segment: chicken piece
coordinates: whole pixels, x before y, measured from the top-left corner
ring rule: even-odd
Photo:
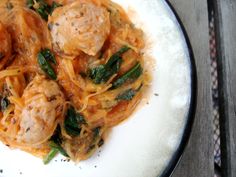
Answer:
[[[1,22],[0,23],[0,45],[1,43],[0,48],[0,71],[9,60],[11,56],[12,46],[10,34],[9,34]]]
[[[11,10],[15,7],[26,7],[26,0],[1,0],[0,3],[0,15],[4,10],[9,11]]]
[[[44,76],[37,75],[24,91],[22,98],[24,101],[25,105],[20,114],[20,127],[19,131],[17,135],[17,141],[24,144],[31,145],[38,145],[48,140],[52,135],[58,123],[63,117],[63,113],[64,105],[65,101],[64,96],[57,83],[51,80],[47,80]]]
[[[12,38],[13,50],[17,53],[23,56],[27,59],[30,60],[31,64],[37,64],[36,57],[39,51],[43,48],[51,48],[51,45],[50,34],[47,28],[47,24],[43,20],[37,13],[32,10],[24,8],[24,7],[17,6],[8,11],[5,11],[0,17],[0,19],[6,27]]]
[[[95,4],[88,0],[79,0],[70,4],[57,8],[49,19],[48,25],[50,29],[52,38],[53,47],[55,51],[62,55],[70,57],[75,57],[79,55],[81,51],[89,55],[95,56],[102,47],[104,43],[110,32],[110,25],[109,12],[104,8]]]
[[[47,3],[51,5],[54,3],[52,2],[56,2],[58,4],[65,5],[73,2],[77,0],[46,0]]]

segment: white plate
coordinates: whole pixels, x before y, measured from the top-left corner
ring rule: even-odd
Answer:
[[[148,58],[153,58],[155,63],[150,70],[152,71],[153,79],[148,100],[143,100],[137,110],[128,120],[113,129],[108,139],[102,149],[98,152],[89,160],[76,164],[72,162],[61,162],[62,156],[58,156],[55,160],[47,166],[43,165],[42,160],[34,157],[26,153],[19,150],[11,150],[0,143],[0,167],[3,171],[0,176],[13,177],[21,176],[30,177],[109,177],[156,177],[162,173],[166,168],[180,144],[188,117],[191,99],[191,64],[187,45],[180,26],[171,10],[164,0],[113,0],[123,6],[130,16],[135,25],[140,28],[145,32],[148,43],[145,52]],[[147,61],[147,66],[152,63]]]

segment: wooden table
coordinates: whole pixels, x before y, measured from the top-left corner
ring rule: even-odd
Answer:
[[[216,13],[215,17],[216,21],[218,58],[219,89],[220,113],[221,139],[222,163],[222,168],[221,170],[224,177],[236,177],[236,94],[236,11],[236,0],[168,0],[170,2],[177,12],[185,27],[191,42],[195,58],[197,70],[197,82],[198,86],[197,95],[197,102],[196,115],[192,133],[189,143],[178,166],[173,175],[175,177],[214,177],[214,158],[213,153],[214,149],[213,138],[212,101],[211,88],[210,58],[209,51],[208,5],[213,5],[215,9]]]

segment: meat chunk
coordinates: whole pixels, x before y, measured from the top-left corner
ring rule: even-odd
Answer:
[[[50,34],[47,28],[47,24],[43,20],[37,13],[32,10],[18,6],[8,11],[5,11],[0,17],[0,19],[6,27],[12,38],[12,42],[14,51],[15,52],[23,56],[28,59],[32,60],[35,62],[32,64],[36,64],[36,60],[35,58],[38,52],[43,48],[51,48],[51,45]]]
[[[10,57],[11,57],[11,53],[12,47],[11,39],[10,35],[5,28],[1,22],[0,23],[0,69],[2,69],[7,62],[8,62]]]
[[[79,0],[72,3],[56,9],[55,10],[49,20],[48,24],[51,29],[51,33],[54,50],[63,55],[71,57],[75,57],[79,55],[81,51],[89,55],[96,55],[103,45],[110,32],[110,25],[109,12],[104,8],[95,4],[88,0]]]
[[[52,135],[58,123],[63,117],[63,110],[65,101],[64,96],[56,82],[51,80],[47,80],[44,76],[37,75],[24,91],[22,98],[25,103],[25,105],[21,112],[20,117],[20,129],[17,136],[17,140],[18,142],[30,145],[35,145],[40,144],[48,140]]]

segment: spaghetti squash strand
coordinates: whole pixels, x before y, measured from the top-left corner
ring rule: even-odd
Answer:
[[[1,120],[1,124],[4,125],[6,124],[6,120],[7,120],[11,112],[12,113],[14,110],[14,106],[13,105],[9,105],[5,111],[3,112],[3,116]]]
[[[78,87],[84,90],[85,90],[85,83],[81,76],[79,74],[77,77],[74,71],[73,65],[71,60],[67,59],[63,59],[62,64],[63,62],[63,66],[66,72],[69,76],[69,77],[74,84]]]
[[[103,143],[103,139],[109,129],[127,118],[134,110],[141,99],[143,90],[140,85],[145,86],[149,84],[145,72],[138,79],[134,73],[130,74],[132,79],[127,79],[115,88],[113,83],[126,73],[138,61],[144,67],[142,51],[144,44],[144,37],[141,30],[136,29],[121,6],[109,0],[66,0],[46,1],[50,6],[56,2],[60,2],[64,6],[56,8],[50,16],[48,22],[43,21],[38,14],[24,7],[14,4],[14,9],[9,12],[0,12],[5,17],[10,16],[4,22],[12,37],[12,41],[17,41],[11,45],[14,53],[10,53],[12,60],[5,64],[3,69],[0,62],[0,89],[0,94],[8,99],[10,103],[0,115],[0,140],[11,147],[20,149],[40,157],[46,156],[50,151],[52,142],[64,149],[71,159],[77,162],[89,158]],[[37,62],[37,56],[40,51],[49,49],[55,56],[55,61],[48,60],[48,62],[54,62],[53,69],[57,75],[57,80],[52,80],[44,75]],[[95,67],[101,76],[107,78],[102,82],[96,83],[91,76],[92,71]],[[116,55],[122,46],[133,49],[131,51]],[[135,90],[135,94],[126,96],[129,99],[119,96],[127,92],[127,90]],[[111,67],[102,68],[96,67],[108,63]],[[68,114],[68,110],[73,105],[75,112]],[[19,12],[20,20],[16,20],[16,12]],[[70,134],[69,126],[77,134]],[[113,60],[109,59],[114,56]]]
[[[4,78],[8,76],[16,76],[20,74],[21,74],[21,69],[17,68],[19,69],[8,69],[0,71],[0,79]]]

